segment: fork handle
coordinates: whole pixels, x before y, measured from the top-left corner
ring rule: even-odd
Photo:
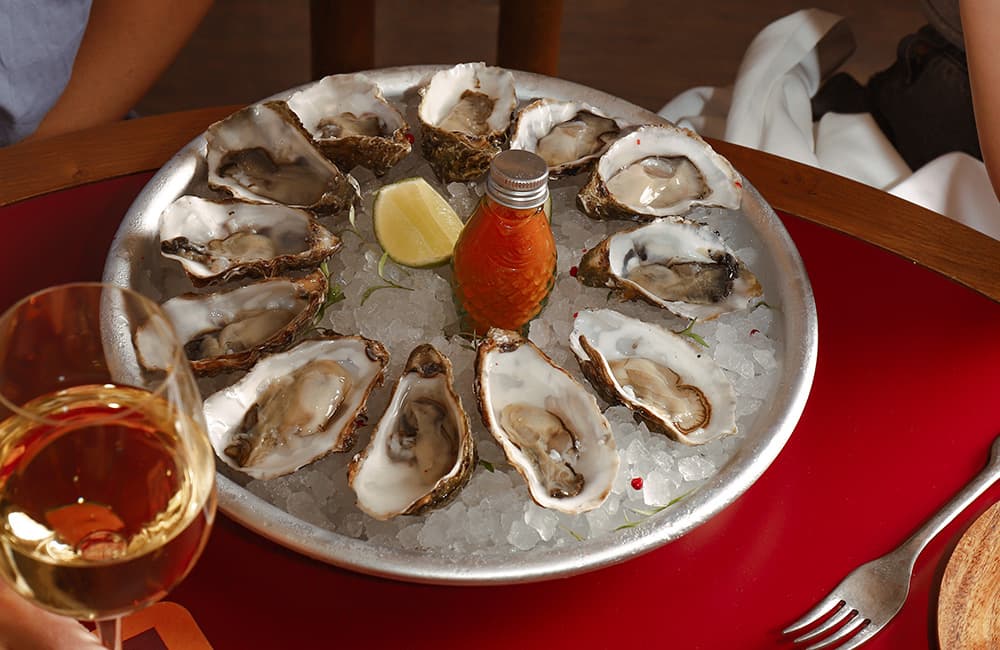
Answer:
[[[927,544],[976,499],[1000,479],[1000,436],[992,443],[990,460],[985,468],[979,473],[959,492],[900,546],[896,553],[908,559],[912,568],[918,555],[923,551]]]

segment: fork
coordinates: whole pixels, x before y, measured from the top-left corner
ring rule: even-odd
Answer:
[[[903,606],[909,591],[910,579],[916,559],[930,541],[961,512],[1000,478],[1000,436],[992,443],[990,460],[985,468],[928,521],[899,547],[891,552],[856,568],[819,603],[797,621],[782,631],[783,635],[796,634],[829,614],[829,618],[814,629],[792,640],[795,644],[814,640],[819,641],[803,650],[817,650],[830,647],[843,641],[838,650],[847,650],[860,646],[885,627]]]

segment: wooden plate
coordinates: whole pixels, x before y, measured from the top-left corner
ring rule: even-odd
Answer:
[[[1000,646],[1000,501],[977,519],[960,540],[947,565],[941,585],[938,609],[938,636],[942,650],[994,650]]]

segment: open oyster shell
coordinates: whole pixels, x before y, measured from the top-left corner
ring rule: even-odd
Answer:
[[[714,206],[735,209],[740,207],[742,182],[731,164],[691,130],[667,125],[645,125],[628,132],[611,145],[598,161],[590,178],[578,195],[578,202],[585,213],[594,219],[627,219],[646,221],[658,217],[683,215],[696,206]]]
[[[532,499],[541,506],[572,514],[589,511],[600,506],[609,493],[620,463],[612,432],[593,395],[529,341],[514,332],[493,328],[479,345],[475,365],[475,388],[479,408],[484,424],[502,447],[508,460],[525,479]]]
[[[578,313],[570,339],[570,345],[585,376],[608,402],[624,404],[646,421],[649,427],[688,445],[702,444],[736,432],[735,416],[736,394],[724,373],[709,355],[700,353],[679,335],[655,325],[627,317],[613,310],[585,310]]]
[[[591,166],[619,136],[626,124],[623,120],[610,117],[595,107],[579,102],[542,98],[531,102],[519,111],[511,128],[510,148],[527,150],[536,153],[547,162],[551,178],[578,173]]]
[[[273,101],[249,106],[210,126],[206,131],[208,179],[210,187],[227,192],[236,198],[279,203],[324,214],[336,212],[345,207],[354,199],[355,192],[344,173],[322,155],[284,102]]]
[[[388,362],[388,353],[379,342],[357,336],[337,336],[301,342],[292,349],[263,358],[238,382],[208,397],[203,404],[209,437],[219,458],[229,465],[257,479],[267,479],[290,473],[332,452],[349,451],[353,445],[359,416],[363,415],[370,392],[382,382],[384,369]]]
[[[271,277],[288,271],[316,267],[340,248],[341,240],[320,225],[307,211],[277,204],[244,202],[237,200],[215,201],[192,196],[182,196],[170,204],[161,216],[159,234],[162,255],[179,261],[192,283],[198,286],[226,282],[243,277]]]
[[[412,351],[384,414],[378,422],[368,446],[351,461],[348,472],[349,483],[356,493],[358,508],[377,519],[386,520],[401,514],[415,515],[447,504],[469,480],[476,463],[476,453],[468,417],[454,388],[451,363],[429,344],[423,344]]]
[[[762,289],[755,275],[734,254],[717,233],[707,227],[689,222],[658,219],[652,222],[611,234],[583,256],[578,268],[577,279],[589,286],[614,288],[626,299],[639,298],[684,317],[709,320],[723,313],[747,308],[750,300],[761,295]]]
[[[491,159],[499,152],[506,141],[506,133],[517,102],[513,76],[509,71],[479,63],[463,63],[434,74],[426,87],[422,89],[422,97],[417,113],[422,127],[422,149],[424,156],[440,179],[445,182],[474,180],[488,170]]]
[[[181,341],[195,374],[206,376],[249,368],[261,355],[286,348],[300,331],[310,324],[326,298],[328,282],[319,270],[299,279],[280,278],[253,283],[229,291],[207,294],[185,294],[165,301],[162,307]],[[151,351],[143,362],[146,367],[158,367],[154,341],[146,341],[146,334],[140,329],[137,347],[140,352]]]
[[[400,112],[386,101],[378,85],[362,74],[327,76],[306,88],[293,94],[286,102],[324,154],[341,169],[348,172],[358,165],[369,168],[375,174],[382,175],[411,151],[411,144],[407,136],[409,128]]]

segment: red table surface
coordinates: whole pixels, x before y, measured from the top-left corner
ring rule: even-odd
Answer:
[[[216,648],[365,647],[447,648],[454,647],[659,648],[782,648],[778,631],[818,601],[852,568],[895,547],[984,466],[991,442],[1000,431],[1000,305],[898,257],[794,217],[782,215],[811,275],[819,317],[819,358],[811,396],[796,430],[777,460],[743,496],[709,522],[676,541],[628,562],[579,576],[533,584],[487,587],[446,587],[400,583],[352,573],[291,553],[220,516],[200,563],[170,598],[188,608]],[[26,293],[56,282],[100,278],[106,251],[125,210],[150,176],[142,174],[70,190],[0,209],[2,227],[0,309]],[[898,616],[865,647],[888,649],[936,648],[936,601],[943,569],[961,533],[1000,496],[996,485],[932,542],[917,564],[909,600]]]

